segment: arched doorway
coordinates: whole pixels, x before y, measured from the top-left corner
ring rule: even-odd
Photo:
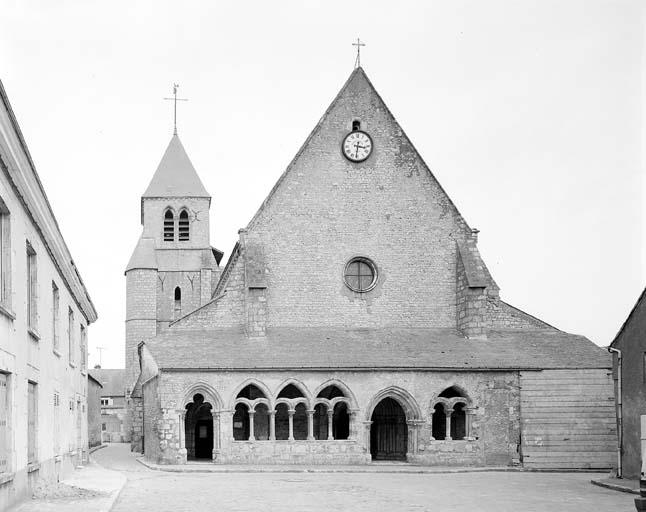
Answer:
[[[408,442],[408,431],[405,412],[400,404],[394,398],[386,397],[379,402],[372,413],[371,420],[372,421],[371,428],[370,447],[371,455],[373,460],[400,460],[405,461],[406,457]]]
[[[209,402],[205,402],[202,394],[199,393],[193,396],[193,401],[186,405],[185,428],[185,443],[188,459],[212,459],[213,447],[213,417],[211,411],[212,407]]]

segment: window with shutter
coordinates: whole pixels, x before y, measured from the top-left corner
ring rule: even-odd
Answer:
[[[8,460],[10,454],[10,450],[8,444],[8,419],[9,414],[8,407],[7,393],[8,389],[7,387],[8,377],[6,374],[0,374],[0,473],[9,471]]]
[[[28,464],[36,463],[36,437],[37,415],[37,395],[36,384],[32,382],[28,382],[28,458]]]

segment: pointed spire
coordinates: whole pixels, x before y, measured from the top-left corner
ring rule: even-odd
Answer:
[[[143,195],[142,198],[161,197],[201,197],[210,198],[190,160],[178,136],[174,134],[150,183]]]

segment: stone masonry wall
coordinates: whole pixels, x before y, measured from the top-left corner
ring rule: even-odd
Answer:
[[[383,397],[390,396],[398,400],[406,411],[409,425],[409,461],[427,465],[509,465],[518,458],[520,410],[518,372],[387,372],[383,371],[361,372],[257,372],[251,380],[248,372],[172,372],[164,371],[158,389],[164,428],[158,431],[158,442],[166,440],[165,451],[156,458],[165,462],[182,460],[180,423],[181,413],[194,394],[200,391],[216,412],[217,462],[260,462],[265,463],[302,462],[355,463],[369,461],[370,418],[372,410]],[[282,387],[288,383],[296,384],[310,401],[325,385],[334,384],[343,389],[351,404],[351,438],[345,441],[233,441],[233,404],[238,391],[252,381],[274,400]],[[472,407],[471,440],[431,440],[431,421],[433,400],[449,386],[456,386],[466,394]]]
[[[417,327],[455,327],[456,241],[471,237],[471,231],[362,73],[358,71],[342,92],[278,183],[258,214],[248,226],[247,241],[263,247],[267,266],[267,326],[345,326],[375,328],[386,326]],[[379,278],[374,290],[356,294],[344,285],[343,276],[346,263],[354,256],[366,256],[376,264]],[[342,156],[341,143],[355,119],[373,139],[373,154],[363,163],[352,163]]]
[[[515,308],[496,298],[489,297],[486,304],[487,312],[487,324],[489,328],[494,329],[554,329],[552,326],[522,311]]]

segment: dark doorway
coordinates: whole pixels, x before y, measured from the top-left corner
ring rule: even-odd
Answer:
[[[193,398],[193,402],[186,405],[185,428],[185,443],[188,459],[212,459],[213,441],[213,417],[211,411],[212,407],[210,403],[204,401],[203,395],[198,393]]]
[[[407,436],[408,432],[405,413],[400,404],[395,400],[391,398],[384,398],[375,408],[372,415],[371,436],[370,442],[371,448],[371,455],[373,460],[398,460],[405,461],[408,441]]]
[[[212,459],[213,441],[213,424],[212,419],[206,420],[202,419],[197,421],[195,429],[195,459]]]

